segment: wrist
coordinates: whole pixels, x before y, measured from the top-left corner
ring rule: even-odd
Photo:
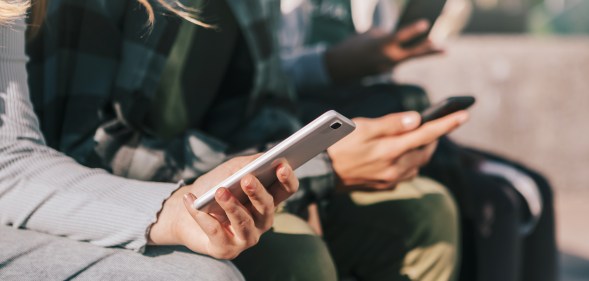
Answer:
[[[178,217],[182,212],[184,207],[182,201],[182,195],[188,192],[185,186],[184,186],[174,192],[163,204],[163,206],[157,217],[157,221],[151,226],[148,236],[148,245],[175,245],[182,244],[178,236],[177,227],[178,221]]]

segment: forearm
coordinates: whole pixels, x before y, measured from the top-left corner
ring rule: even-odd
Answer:
[[[102,170],[86,168],[60,153],[46,146],[40,133],[32,107],[23,88],[9,88],[6,93],[0,93],[6,108],[6,114],[2,116],[3,123],[0,129],[0,223],[20,228],[26,228],[83,241],[87,241],[104,247],[121,246],[135,250],[142,250],[146,243],[146,232],[155,220],[164,200],[177,188],[177,184],[165,184],[141,182],[115,177]],[[26,79],[16,78],[10,81],[13,85],[26,85]]]
[[[20,22],[14,26],[0,26],[0,42],[8,43],[0,49],[0,140],[0,224],[40,231],[105,246],[123,246],[130,249],[141,250],[146,243],[146,233],[150,226],[154,222],[163,202],[178,185],[171,184],[146,183],[118,178],[101,170],[85,168],[71,159],[46,146],[30,101],[28,96],[24,49],[24,23]]]
[[[3,156],[0,162],[1,171],[0,176],[0,223],[66,237],[106,247],[119,246],[138,251],[142,250],[147,243],[146,236],[149,228],[155,221],[164,201],[178,186],[174,184],[149,183],[124,179],[113,176],[101,170],[85,168],[68,158],[48,148],[24,140],[20,140],[7,147],[3,144]]]

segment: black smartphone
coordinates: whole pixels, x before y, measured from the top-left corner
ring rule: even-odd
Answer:
[[[421,125],[428,122],[445,116],[458,111],[463,110],[468,108],[474,104],[476,100],[473,96],[453,96],[431,106],[422,112],[421,113]]]
[[[421,19],[426,19],[430,24],[429,30],[426,32],[416,37],[409,41],[402,44],[403,47],[411,47],[419,43],[428,38],[430,32],[435,22],[441,14],[447,0],[409,0],[405,6],[405,7],[397,25],[396,32],[400,29],[416,22]]]

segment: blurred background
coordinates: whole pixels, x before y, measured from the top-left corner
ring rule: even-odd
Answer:
[[[447,42],[445,55],[413,60],[399,66],[395,71],[394,78],[399,82],[417,84],[426,88],[434,102],[448,96],[460,94],[473,94],[478,100],[476,107],[472,109],[472,119],[468,124],[454,134],[453,138],[463,143],[495,152],[524,163],[544,173],[554,185],[555,191],[558,242],[560,250],[561,281],[589,280],[589,69],[589,0],[472,0],[473,8],[471,18],[462,35]]]

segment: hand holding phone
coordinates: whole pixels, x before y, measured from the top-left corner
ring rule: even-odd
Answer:
[[[251,155],[232,158],[199,177],[193,184],[183,186],[177,190],[165,201],[156,221],[149,230],[148,236],[150,245],[183,245],[193,251],[219,259],[233,259],[243,251],[257,244],[262,234],[269,230],[272,226],[275,212],[275,205],[296,192],[299,184],[293,170],[286,164],[279,167],[275,170],[277,181],[270,186],[263,186],[253,175],[247,175],[241,182],[241,187],[250,199],[249,205],[242,204],[224,188],[218,190],[215,198],[225,212],[222,216],[210,215],[196,210],[191,206],[196,199],[195,194],[201,194],[215,184],[224,179],[256,159],[260,155]],[[187,212],[182,211],[184,207]]]
[[[412,24],[421,20],[427,20],[429,23],[429,27],[426,31],[410,40],[403,43],[404,48],[412,47],[422,42],[427,39],[436,21],[441,14],[446,4],[446,0],[409,0],[402,13],[396,28],[397,31]]]
[[[325,113],[265,153],[261,156],[206,192],[195,201],[193,205],[194,208],[208,213],[222,213],[223,211],[215,200],[215,192],[222,187],[226,188],[243,203],[247,202],[247,197],[243,192],[239,184],[241,179],[245,176],[249,174],[255,175],[264,186],[269,186],[276,180],[275,171],[276,167],[285,160],[294,169],[298,168],[321,152],[326,150],[330,146],[349,134],[355,129],[355,125],[352,121],[340,114],[332,110]]]

